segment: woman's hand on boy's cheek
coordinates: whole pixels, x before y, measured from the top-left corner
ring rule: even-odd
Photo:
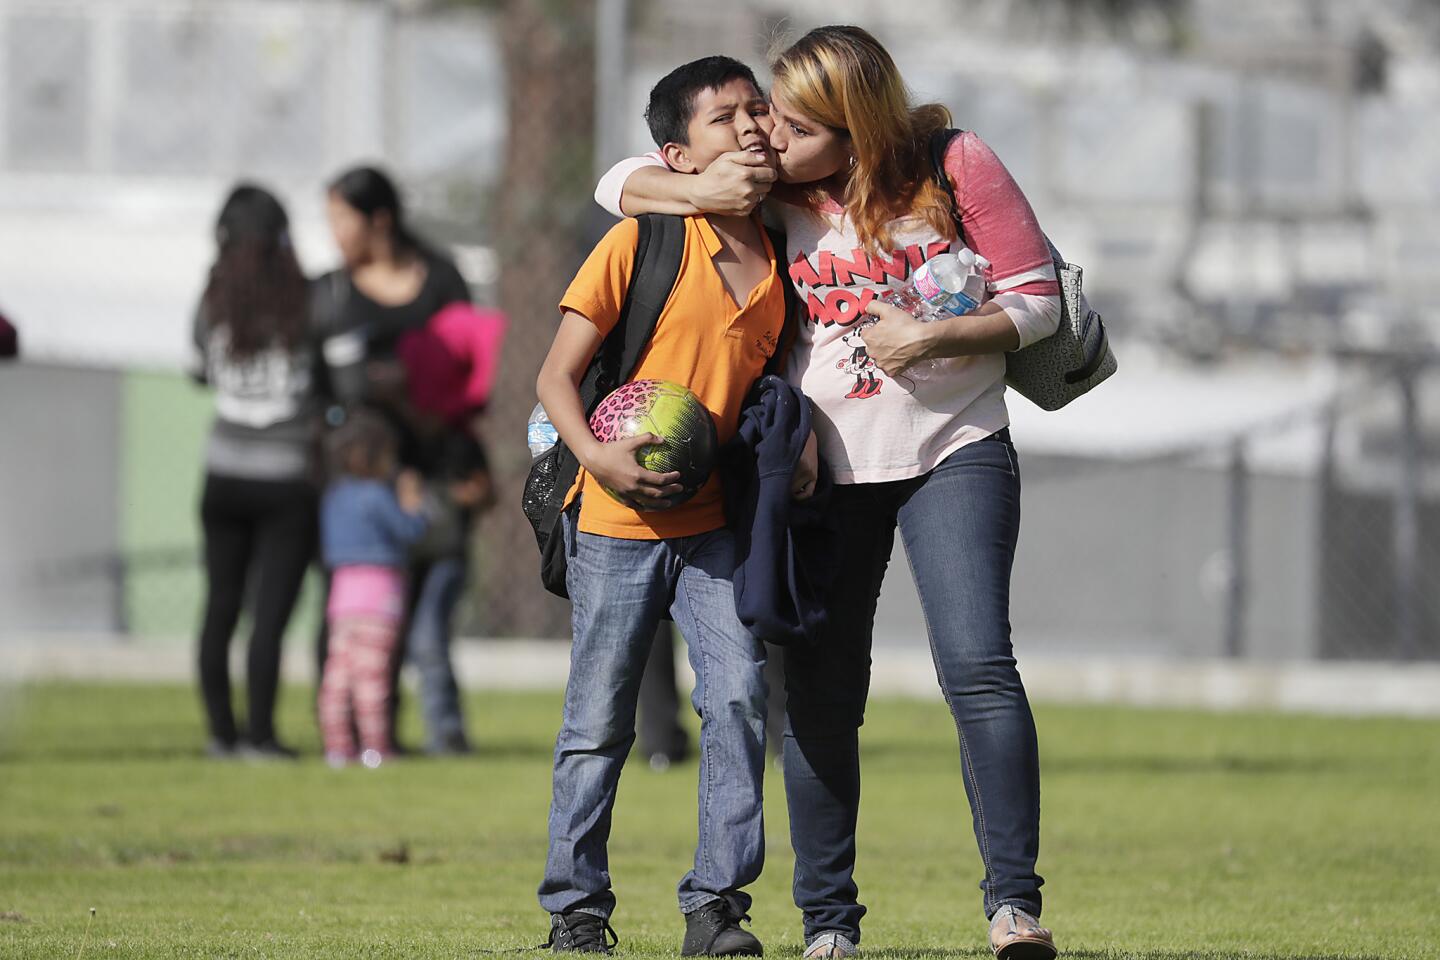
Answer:
[[[766,156],[744,151],[736,151],[720,155],[703,171],[694,176],[691,204],[698,209],[717,214],[748,215],[767,196],[777,177],[775,169]]]

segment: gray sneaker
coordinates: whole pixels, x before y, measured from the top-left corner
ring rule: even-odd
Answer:
[[[860,948],[844,934],[837,931],[823,931],[812,938],[808,943],[802,956],[807,960],[831,960],[831,958],[844,958],[855,957],[860,954]]]

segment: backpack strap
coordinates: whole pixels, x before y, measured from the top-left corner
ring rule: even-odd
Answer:
[[[786,262],[787,238],[782,230],[766,227],[775,258],[776,271],[783,290],[785,313],[781,334],[775,350],[764,366],[762,375],[781,375],[784,362],[789,350],[797,338],[803,318],[801,313],[802,305],[798,293],[788,274]]]
[[[606,337],[581,381],[579,393],[587,415],[613,390],[628,380],[653,335],[660,315],[674,288],[683,258],[686,225],[683,216],[647,214],[637,217],[638,231],[635,264],[625,302],[615,327]]]
[[[668,215],[643,215],[638,218],[636,257],[625,301],[615,327],[605,337],[580,382],[579,395],[587,418],[607,395],[630,377],[642,352],[653,335],[658,319],[675,285],[683,256],[686,224],[683,217]],[[534,527],[540,552],[541,579],[548,592],[567,598],[566,579],[567,560],[562,527],[564,500],[580,470],[578,459],[561,439],[531,466],[522,500],[523,510]]]

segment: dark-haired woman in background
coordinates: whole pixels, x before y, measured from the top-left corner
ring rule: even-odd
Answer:
[[[199,681],[210,725],[209,755],[290,758],[295,752],[276,739],[273,721],[282,639],[316,543],[315,384],[319,350],[310,324],[308,285],[291,247],[286,213],[274,196],[254,185],[240,185],[227,197],[216,226],[218,254],[196,314],[193,339],[199,352],[196,376],[214,390],[216,415],[207,443],[201,511],[208,590],[199,642]],[[248,710],[243,734],[232,713],[228,651],[247,591],[254,600],[247,668]]]
[[[426,481],[431,530],[417,547],[410,575],[409,627],[403,642],[405,654],[418,667],[427,752],[440,754],[469,752],[450,653],[451,619],[466,580],[469,533],[474,514],[489,504],[492,492],[483,448],[472,434],[418,414],[406,400],[405,372],[396,352],[405,333],[421,328],[448,304],[471,301],[468,287],[452,261],[415,236],[407,226],[399,193],[388,175],[370,166],[344,172],[330,186],[327,200],[330,225],[344,265],[316,283],[316,310],[325,330],[325,349],[338,399],[348,406],[363,405],[384,414],[400,435],[400,463],[418,470]]]

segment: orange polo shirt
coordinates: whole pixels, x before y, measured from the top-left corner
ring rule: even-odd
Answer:
[[[725,286],[712,259],[724,248],[705,216],[686,218],[684,250],[676,283],[660,315],[652,339],[640,357],[631,379],[664,379],[684,385],[693,391],[713,416],[721,445],[735,436],[742,402],[780,341],[785,311],[784,291],[775,270],[757,285],[743,305],[738,305]],[[582,469],[569,499],[583,492],[578,527],[584,532],[623,539],[659,539],[697,535],[725,526],[720,479],[716,472],[690,501],[663,511],[636,511],[607,495]],[[610,230],[588,257],[562,299],[560,308],[582,314],[605,336],[617,323],[634,271],[638,223],[626,218]],[[765,251],[773,266],[775,255],[767,235],[761,230]]]

